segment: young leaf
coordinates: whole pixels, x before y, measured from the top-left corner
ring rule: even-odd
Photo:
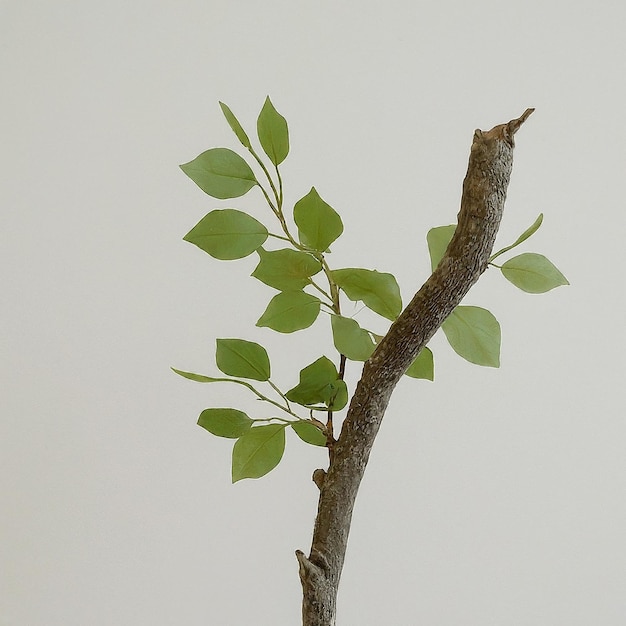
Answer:
[[[499,367],[501,335],[500,325],[494,316],[487,310],[479,307],[469,306],[457,306],[452,313],[443,323],[442,328],[451,347],[462,357],[472,363],[479,365],[493,367]]]
[[[217,339],[216,362],[219,370],[228,375],[261,381],[267,381],[270,377],[270,362],[266,351],[260,344],[240,339]]]
[[[300,290],[310,283],[310,277],[321,271],[322,267],[320,262],[309,253],[290,249],[283,249],[269,252],[260,247],[257,251],[260,258],[259,263],[251,275],[269,286],[281,291]]]
[[[375,349],[375,345],[369,333],[360,327],[358,323],[353,319],[335,315],[331,315],[331,322],[334,344],[337,350],[347,358],[356,361],[366,361],[371,355]]]
[[[402,310],[402,302],[399,287],[395,278],[392,274],[357,268],[347,268],[332,271],[332,277],[350,300],[361,301],[370,309],[390,320],[394,321]]]
[[[243,128],[229,107],[225,103],[219,102],[222,111],[228,123],[243,146],[249,149],[252,147],[249,139]]]
[[[295,402],[304,406],[319,404],[328,404],[336,391],[331,385],[338,379],[338,373],[336,368],[332,361],[326,357],[322,356],[314,362],[300,371],[299,384],[290,390],[285,394],[288,400]]]
[[[288,127],[285,118],[277,112],[268,96],[266,99],[257,121],[257,129],[259,140],[264,151],[274,165],[278,165],[284,161],[288,154],[289,150],[289,144]]]
[[[217,436],[229,438],[239,438],[250,430],[253,422],[244,412],[230,408],[211,408],[203,411],[200,415],[198,421],[198,425],[204,428],[211,433]]]
[[[321,198],[313,186],[309,193],[297,202],[294,207],[294,219],[299,231],[299,237],[302,244],[321,252],[325,252],[329,247],[343,232],[343,224],[337,212]]]
[[[243,258],[251,254],[263,244],[269,235],[265,226],[249,215],[235,209],[223,209],[221,210],[214,210],[207,214],[183,239],[195,245],[213,257],[222,260],[230,260]]]
[[[175,373],[187,379],[197,382],[205,383],[214,382],[219,382],[219,379],[214,378],[206,376],[199,374],[179,370],[175,368],[171,368]]]
[[[260,327],[268,327],[278,332],[289,333],[306,328],[312,325],[320,313],[320,299],[303,291],[286,291],[278,294],[272,298],[263,314],[255,324]]]
[[[500,250],[492,255],[489,260],[490,262],[504,253],[514,248],[522,243],[535,233],[541,225],[543,220],[543,214],[541,213],[532,225],[522,233],[514,243]]]
[[[245,194],[254,186],[258,184],[253,172],[244,159],[231,150],[224,148],[214,148],[204,152],[193,160],[180,166],[184,173],[196,183],[204,192],[213,197],[223,199],[239,197]]]
[[[303,421],[291,422],[291,427],[301,440],[312,445],[321,446],[326,446],[326,437],[319,428],[309,421],[301,420]]]
[[[233,483],[245,478],[260,478],[277,466],[283,456],[285,444],[285,424],[270,424],[252,428],[237,440],[234,446],[232,456],[232,479]]]
[[[407,370],[406,375],[413,378],[424,379],[432,381],[434,380],[434,361],[432,352],[429,348],[424,347]]]
[[[512,258],[504,263],[501,268],[502,273],[509,281],[522,290],[529,293],[544,293],[556,287],[569,284],[564,275],[543,255],[532,253],[525,253]]]
[[[455,232],[456,225],[449,225],[432,228],[427,234],[427,241],[431,262],[431,270],[434,271],[441,260]]]

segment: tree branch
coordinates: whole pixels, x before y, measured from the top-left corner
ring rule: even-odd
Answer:
[[[414,359],[486,269],[501,220],[513,162],[514,135],[534,109],[527,109],[520,117],[487,131],[475,130],[455,233],[440,263],[395,322],[365,365],[333,452],[332,462],[323,480],[316,480],[320,494],[311,550],[308,558],[300,551],[296,552],[303,589],[303,626],[335,626],[337,591],[345,556],[353,507],[370,452],[393,390]]]

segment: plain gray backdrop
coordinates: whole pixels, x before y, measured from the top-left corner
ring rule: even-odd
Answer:
[[[218,99],[228,103],[251,133],[266,94],[290,123],[292,150],[283,168],[288,206],[314,186],[342,215],[346,230],[329,257],[333,267],[362,266],[396,274],[406,302],[429,273],[425,232],[455,219],[473,131],[507,121],[534,105],[536,111],[517,135],[516,159],[499,246],[509,244],[543,211],[544,225],[522,250],[546,254],[572,283],[542,296],[524,295],[491,269],[463,303],[488,307],[503,325],[501,369],[475,367],[455,356],[439,333],[433,340],[437,382],[402,380],[387,412],[357,503],[339,601],[339,625],[430,624],[441,626],[622,626],[626,621],[626,429],[624,403],[624,263],[626,175],[625,62],[626,5],[620,1],[337,1],[2,1],[0,7],[2,395],[0,429],[0,624],[4,626],[192,626],[253,624],[291,626],[299,622],[300,592],[294,549],[309,549],[317,495],[310,472],[325,463],[325,453],[290,437],[282,464],[264,479],[230,485],[230,442],[210,436],[194,423],[207,406],[233,406],[252,411],[259,407],[236,389],[201,385],[174,376],[169,366],[212,374],[215,337],[239,337],[263,343],[270,353],[275,380],[289,389],[301,367],[331,349],[326,320],[292,337],[253,327],[272,291],[249,277],[255,258],[221,264],[181,239],[212,208],[235,207],[270,221],[258,190],[232,202],[214,200],[202,193],[177,167],[210,147],[239,145],[218,110]],[[348,377],[352,385],[360,370],[353,364]]]

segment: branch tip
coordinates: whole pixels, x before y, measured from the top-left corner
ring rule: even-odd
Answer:
[[[511,134],[515,134],[521,126],[534,111],[534,108],[527,108],[521,116],[517,118],[510,121],[507,125],[511,133]]]

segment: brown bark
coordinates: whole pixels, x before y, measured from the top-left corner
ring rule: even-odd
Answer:
[[[485,132],[476,129],[473,138],[456,231],[441,262],[394,323],[364,367],[338,438],[333,447],[332,459],[327,473],[317,469],[313,477],[320,490],[318,509],[309,557],[300,551],[296,552],[303,591],[303,626],[335,626],[337,592],[345,556],[354,502],[374,441],[393,390],[411,363],[487,267],[502,215],[513,162],[514,135],[533,110],[528,108],[522,116]]]

